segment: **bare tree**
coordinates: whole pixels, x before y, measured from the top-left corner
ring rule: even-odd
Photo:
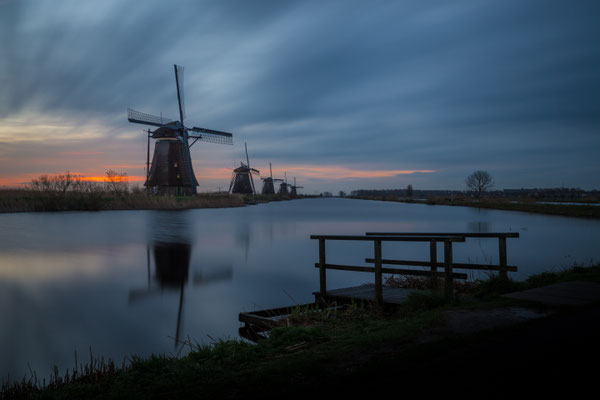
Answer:
[[[409,184],[406,189],[406,197],[411,198],[412,198],[413,194],[413,188],[412,184]]]
[[[477,170],[466,178],[466,184],[468,188],[474,192],[477,198],[481,197],[482,193],[493,187],[494,183],[492,178],[490,174],[486,171],[481,170]]]
[[[127,173],[115,171],[111,169],[106,172],[106,178],[105,182],[109,191],[112,191],[118,198],[128,193],[128,178]]]

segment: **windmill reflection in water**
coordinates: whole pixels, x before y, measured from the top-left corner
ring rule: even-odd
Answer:
[[[148,241],[146,255],[148,284],[147,288],[134,288],[129,291],[129,303],[132,304],[145,298],[157,294],[161,294],[165,291],[179,291],[179,297],[176,326],[174,340],[176,349],[181,343],[181,335],[185,289],[189,279],[193,243],[188,220],[184,218],[184,213],[179,211],[160,211],[153,214],[155,218],[152,223],[151,230],[151,236]],[[192,286],[196,287],[212,283],[212,282],[232,279],[232,264],[221,264],[214,270],[208,273],[202,273],[200,268],[192,267],[193,273]]]

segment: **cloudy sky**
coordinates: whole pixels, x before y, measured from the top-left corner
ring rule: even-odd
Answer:
[[[77,172],[91,177],[103,175],[108,168],[125,172],[138,183],[143,179],[147,145],[142,125],[127,123],[127,108],[170,117],[178,116],[173,64],[185,66],[185,99],[188,124],[234,133],[234,147],[200,142],[191,149],[201,192],[228,186],[232,167],[244,158],[244,142],[248,143],[252,166],[267,174],[270,161],[276,176],[296,177],[308,192],[382,188],[463,189],[465,176],[477,169],[487,170],[495,179],[497,188],[558,187],[600,188],[600,1],[556,1],[552,0],[358,1],[130,1],[0,0],[0,185],[17,185],[45,173]]]

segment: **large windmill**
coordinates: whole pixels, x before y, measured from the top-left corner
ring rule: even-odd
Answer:
[[[156,142],[151,165],[147,174],[147,179],[144,185],[154,194],[192,195],[197,193],[196,187],[198,183],[195,177],[193,169],[190,148],[199,140],[213,143],[226,144],[233,144],[231,133],[196,127],[189,128],[184,125],[185,113],[183,90],[183,67],[174,65],[179,111],[179,121],[155,116],[130,109],[128,109],[128,122],[153,126],[159,128],[153,131],[148,130],[148,141],[147,166],[149,162],[149,137],[154,138]]]
[[[290,192],[290,196],[293,197],[297,197],[297,189],[300,189],[304,187],[300,186],[297,186],[296,183],[296,177],[294,177],[294,185],[290,185],[291,190]]]
[[[270,176],[265,178],[260,178],[264,181],[263,182],[262,194],[268,194],[275,195],[274,182],[283,181],[282,179],[277,179],[273,178],[272,167],[271,163],[269,163],[270,169]]]
[[[247,165],[242,162],[240,167],[234,169],[231,180],[229,191],[231,193],[252,194],[256,193],[252,175],[253,172],[260,173],[259,171],[250,167],[249,159],[248,154],[247,145],[245,142],[245,149],[246,153]]]

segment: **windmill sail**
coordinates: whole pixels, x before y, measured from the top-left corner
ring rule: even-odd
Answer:
[[[176,81],[177,89],[178,101],[180,113],[180,118],[182,125],[185,118],[186,118],[185,111],[184,95],[183,86],[183,78],[184,68],[181,66],[174,65]]]
[[[160,117],[130,109],[128,109],[128,121],[133,123],[137,123],[146,125],[150,125],[160,127],[175,121],[173,119]]]

